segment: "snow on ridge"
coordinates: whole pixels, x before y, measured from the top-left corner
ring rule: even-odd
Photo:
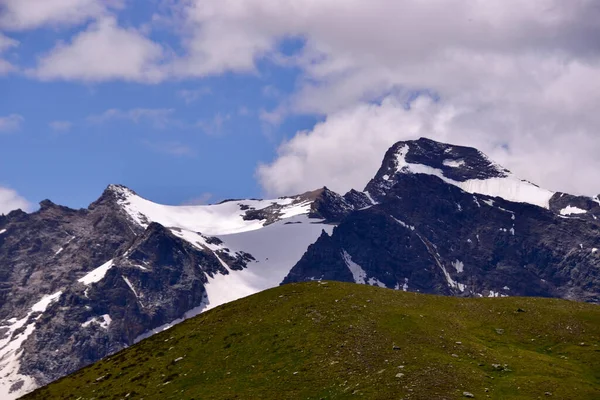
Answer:
[[[461,166],[465,165],[465,161],[461,159],[459,160],[455,160],[447,159],[443,161],[443,165],[455,168],[461,167]]]
[[[112,259],[99,267],[93,270],[77,281],[86,285],[91,285],[92,283],[96,283],[102,280],[108,271],[113,265],[113,261]]]
[[[6,229],[2,229],[1,231],[0,229],[0,234],[4,234],[7,230]]]
[[[151,222],[155,222],[170,228],[176,227],[194,232],[201,232],[206,235],[211,236],[231,234],[261,229],[265,225],[266,220],[244,220],[244,216],[247,209],[261,210],[274,205],[278,206],[279,219],[291,218],[298,215],[307,214],[310,210],[313,201],[300,201],[300,197],[292,197],[267,200],[234,200],[212,205],[176,206],[163,205],[146,200],[128,189],[118,187],[115,189],[121,195],[118,202],[137,224],[145,228]]]
[[[588,212],[589,211],[581,209],[570,205],[560,210],[560,214],[564,216],[566,216],[576,214],[584,214]]]
[[[396,173],[408,173],[433,175],[438,177],[447,183],[454,185],[469,193],[477,193],[495,197],[500,197],[508,201],[529,203],[545,208],[549,209],[549,202],[551,198],[555,193],[551,191],[541,188],[529,182],[519,179],[510,173],[504,172],[507,176],[484,179],[473,179],[462,182],[456,181],[446,177],[442,170],[425,165],[406,162],[406,155],[411,148],[406,144],[399,149],[396,155]],[[500,168],[500,166],[493,163],[496,167]]]
[[[9,329],[0,340],[0,377],[0,398],[4,400],[10,400],[15,399],[35,389],[38,385],[32,377],[19,374],[20,362],[20,358],[22,354],[21,346],[26,339],[32,334],[35,329],[35,323],[42,315],[47,310],[48,306],[59,299],[63,292],[60,291],[53,294],[44,296],[36,303],[31,308],[27,315],[23,318],[19,320],[12,318],[8,320],[11,324],[5,327]],[[18,384],[21,381],[22,385],[17,391],[11,391],[13,384]],[[34,320],[27,324],[31,316],[35,313],[41,313]],[[15,336],[12,335],[18,330],[21,332]]]
[[[355,283],[362,284],[366,284],[366,280],[367,276],[366,272],[363,270],[361,266],[354,262],[349,254],[344,250],[342,252],[342,256],[346,264],[353,276]]]
[[[393,219],[399,224],[404,227],[413,231],[415,230],[415,227],[411,225],[409,225],[403,221],[400,220],[392,216]]]
[[[223,266],[229,271],[227,275],[217,273],[212,276],[206,275],[208,281],[205,285],[206,294],[201,304],[193,309],[186,312],[183,317],[147,332],[134,339],[135,343],[154,334],[168,329],[180,322],[223,304],[278,286],[288,274],[291,269],[300,259],[308,246],[316,241],[324,230],[329,235],[333,230],[333,225],[317,222],[306,215],[298,215],[288,219],[275,222],[257,231],[247,231],[224,235],[214,235],[224,243],[217,245],[209,244],[199,233],[182,230],[171,231],[196,246],[205,246],[214,251],[227,248],[232,255],[242,251],[252,255],[256,260],[248,263],[244,270],[232,270],[223,262]]]

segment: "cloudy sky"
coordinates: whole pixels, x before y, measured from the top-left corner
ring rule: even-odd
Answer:
[[[593,195],[600,193],[600,0],[47,0],[0,0],[0,213],[19,208],[33,210],[43,198],[74,207],[83,207],[96,198],[108,183],[123,183],[151,200],[172,204],[213,202],[226,198],[278,196],[326,186],[341,192],[353,187],[362,189],[378,167],[385,150],[396,141],[424,137],[478,147],[517,174],[550,189]]]

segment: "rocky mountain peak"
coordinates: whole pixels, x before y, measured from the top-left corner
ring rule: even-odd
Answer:
[[[449,179],[459,182],[463,182],[474,179],[504,178],[510,176],[510,171],[493,162],[484,154],[475,148],[448,144],[425,138],[415,140],[398,142],[389,149],[384,158],[382,166],[376,175],[376,179],[394,175],[398,173],[409,173],[428,172],[435,175],[431,169]]]
[[[474,148],[437,142],[431,139],[421,138],[417,140],[398,142],[387,151],[381,167],[374,178],[368,184],[365,190],[372,198],[379,202],[402,177],[411,174],[422,174],[434,176],[467,192],[483,194],[494,197],[501,197],[510,201],[530,203],[546,208],[550,208],[550,200],[554,194],[531,183],[520,179],[514,175],[507,169],[492,161],[482,152]]]
[[[134,191],[130,189],[123,185],[117,184],[110,184],[103,192],[101,196],[94,202],[90,205],[89,209],[94,209],[98,207],[103,205],[112,206],[118,205],[118,203],[124,201],[129,197],[137,195]]]

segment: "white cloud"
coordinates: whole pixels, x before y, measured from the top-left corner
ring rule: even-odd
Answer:
[[[200,88],[198,89],[184,89],[177,92],[178,97],[184,100],[186,104],[190,104],[194,102],[203,96],[212,94],[211,88]]]
[[[363,187],[369,175],[361,171],[376,169],[387,146],[400,139],[412,138],[413,127],[418,126],[420,135],[479,147],[519,174],[550,188],[592,194],[599,192],[597,177],[600,166],[597,155],[600,150],[600,117],[596,111],[600,105],[600,47],[594,37],[600,36],[600,7],[593,1],[564,2],[557,0],[542,0],[525,3],[510,0],[469,1],[461,0],[354,1],[284,2],[267,7],[267,1],[255,0],[244,5],[258,10],[243,17],[222,5],[221,14],[239,16],[236,25],[255,31],[280,36],[299,35],[307,41],[301,53],[291,57],[279,57],[283,64],[301,66],[303,75],[299,91],[278,111],[323,114],[328,121],[309,132],[302,132],[280,148],[279,157],[272,164],[259,168],[258,175],[265,189],[274,194],[295,192],[320,186],[342,174],[335,184],[337,188]],[[436,92],[440,99],[418,112],[404,110],[405,101],[416,91]],[[387,96],[387,102],[380,106],[355,106]],[[366,152],[381,147],[371,155],[359,156],[364,145]],[[397,120],[392,130],[386,123],[388,119]],[[284,175],[293,182],[283,183]]]
[[[11,114],[5,117],[0,116],[0,133],[7,133],[16,131],[20,129],[23,122],[24,122],[24,118],[20,115],[16,114]]]
[[[80,24],[106,14],[111,9],[117,9],[122,8],[124,4],[124,0],[0,0],[0,29],[11,30],[25,30],[37,28],[48,25],[57,26],[68,26]]]
[[[19,42],[15,40],[4,35],[0,31],[0,56],[9,49],[18,47]],[[0,59],[0,76],[4,75],[17,69],[16,67],[9,62],[1,58]]]
[[[172,119],[173,109],[154,109],[137,108],[129,110],[110,109],[98,115],[92,115],[87,118],[89,122],[96,124],[100,124],[116,120],[128,120],[134,123],[149,122],[154,128],[163,128],[173,123],[177,123],[178,122]]]
[[[204,121],[198,121],[197,126],[201,128],[206,134],[211,135],[218,135],[222,133],[226,124],[231,118],[231,114],[225,114],[217,113],[212,119]]]
[[[258,171],[264,189],[280,194],[318,187],[325,177],[345,176],[336,180],[338,187],[364,187],[364,170],[375,171],[387,145],[405,137],[417,125],[421,135],[478,146],[520,174],[550,188],[597,194],[598,152],[600,148],[600,51],[600,9],[596,0],[537,0],[525,2],[518,0],[189,0],[165,2],[172,10],[157,17],[165,27],[170,26],[181,38],[181,48],[176,55],[148,38],[143,31],[122,27],[104,11],[85,17],[70,17],[69,21],[97,20],[82,32],[45,55],[32,75],[40,78],[88,81],[124,80],[148,83],[228,73],[257,73],[257,62],[266,60],[301,71],[294,95],[282,99],[278,108],[260,113],[262,120],[275,125],[291,113],[308,113],[326,116],[326,122],[307,132],[302,132],[280,149],[281,157]],[[415,107],[408,113],[403,107],[414,92],[426,90],[439,95],[439,101]],[[284,55],[280,50],[282,39],[299,38],[304,44],[296,54]],[[361,164],[344,158],[359,151],[362,144],[367,143],[366,151],[379,156],[363,156]],[[347,132],[357,129],[346,121],[354,121],[369,128],[357,133],[337,133],[340,126]],[[386,125],[387,119],[397,122],[393,128]],[[287,174],[293,183],[279,181]],[[386,98],[381,105],[365,105]],[[60,19],[38,19],[57,23]],[[173,19],[170,25],[165,23],[167,16]]]
[[[22,197],[15,191],[11,189],[4,187],[0,187],[0,214],[8,214],[11,210],[21,209],[27,211],[31,209],[31,204],[27,200]]]
[[[137,30],[120,27],[114,17],[105,17],[90,25],[85,31],[78,34],[68,43],[60,43],[46,55],[42,56],[36,68],[29,71],[29,74],[43,80],[75,80],[93,82],[112,80],[121,80],[153,83],[163,79],[165,72],[159,64],[164,57],[163,48],[150,40]]]
[[[57,120],[58,121],[53,121],[49,123],[50,128],[56,132],[66,132],[70,131],[73,125],[73,123],[69,121],[65,121]]]

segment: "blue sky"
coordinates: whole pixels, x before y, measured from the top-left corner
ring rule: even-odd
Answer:
[[[265,122],[260,113],[275,109],[280,101],[291,93],[298,78],[298,70],[278,66],[266,60],[257,63],[255,70],[245,73],[226,73],[220,76],[170,81],[152,84],[118,80],[106,82],[50,81],[46,82],[11,74],[0,78],[0,115],[20,115],[23,119],[18,129],[0,135],[2,154],[0,158],[0,185],[12,188],[25,198],[35,202],[47,198],[57,203],[75,207],[84,207],[97,198],[109,183],[121,183],[156,201],[169,204],[219,201],[226,198],[261,197],[264,193],[254,176],[257,163],[271,161],[280,142],[291,137],[295,132],[313,126],[318,117],[307,115],[292,116],[276,124]],[[37,30],[13,33],[10,37],[20,42],[18,52],[11,54],[23,69],[34,68],[37,57],[60,41],[67,41],[77,30],[67,28],[43,27]],[[155,12],[156,2],[136,1],[118,15],[124,25],[140,25]],[[178,45],[170,33],[159,30],[151,35],[153,40],[173,46]],[[297,41],[284,41],[278,45],[283,54],[292,54],[298,47]]]
[[[109,183],[123,183],[150,200],[170,204],[219,201],[226,198],[267,197],[299,193],[326,185],[339,192],[363,187],[376,171],[386,150],[396,141],[425,137],[478,148],[521,176],[550,189],[594,195],[600,192],[600,135],[600,49],[592,38],[600,36],[600,8],[592,2],[541,0],[523,8],[518,0],[469,1],[371,0],[347,2],[329,0],[0,0],[0,214],[18,207],[33,210],[42,198],[73,207],[84,207],[97,198]]]
[[[300,116],[288,119],[279,125],[266,124],[260,117],[261,111],[276,107],[279,96],[284,96],[296,77],[293,72],[266,64],[261,66],[258,75],[238,75],[152,85],[119,82],[86,84],[67,82],[36,82],[25,78],[7,77],[1,81],[0,115],[18,114],[24,118],[19,131],[0,136],[3,149],[9,149],[0,160],[0,182],[15,189],[27,199],[49,198],[58,203],[81,208],[94,200],[109,183],[121,183],[154,200],[170,204],[179,204],[212,194],[211,202],[225,198],[260,197],[263,193],[253,176],[257,163],[271,161],[278,143],[298,130],[308,128],[314,123],[314,117]]]

